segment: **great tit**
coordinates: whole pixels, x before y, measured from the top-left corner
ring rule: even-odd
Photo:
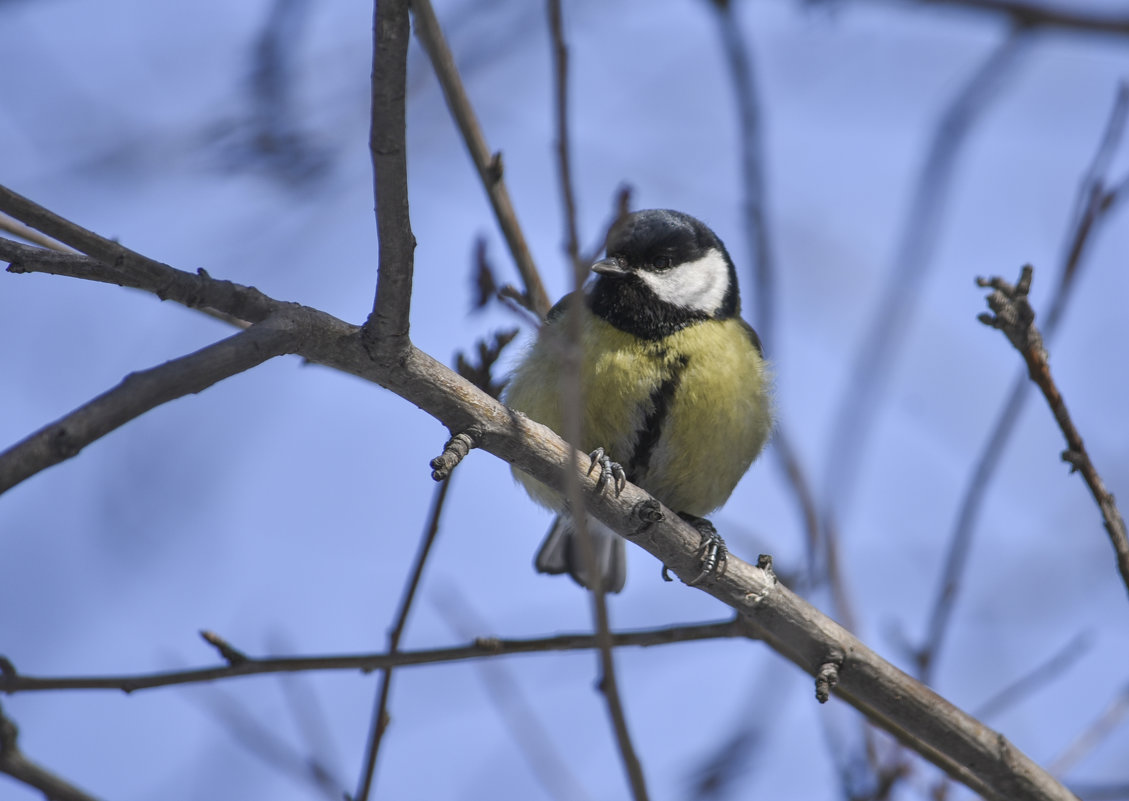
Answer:
[[[605,258],[591,266],[596,276],[580,295],[568,295],[550,310],[537,338],[512,375],[503,397],[507,405],[563,435],[561,372],[564,353],[566,308],[581,300],[581,441],[575,444],[612,471],[644,489],[697,527],[705,539],[714,529],[703,517],[723,504],[762,449],[772,429],[771,377],[757,333],[740,318],[736,269],[721,240],[704,223],[686,214],[669,210],[643,210],[626,215],[608,234]],[[596,558],[597,576],[589,576],[573,522],[559,492],[515,469],[514,475],[536,502],[560,511],[534,561],[538,572],[567,573],[586,588],[598,581],[605,591],[618,592],[624,587],[626,571],[624,541],[611,530],[589,515],[587,525]]]

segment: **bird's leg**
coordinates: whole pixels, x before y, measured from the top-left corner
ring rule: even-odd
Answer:
[[[728,550],[723,540],[712,523],[704,518],[699,517],[686,513],[678,513],[680,518],[691,524],[699,533],[701,537],[698,553],[700,561],[700,573],[688,583],[689,587],[697,584],[707,576],[715,572],[719,574],[724,571],[727,560]],[[662,575],[664,580],[671,581],[668,572],[668,568],[664,565]]]
[[[625,470],[619,463],[611,460],[602,447],[598,448],[589,454],[590,464],[586,475],[591,474],[598,464],[602,468],[597,480],[596,491],[601,491],[607,483],[610,475],[616,496],[622,492],[627,482]]]

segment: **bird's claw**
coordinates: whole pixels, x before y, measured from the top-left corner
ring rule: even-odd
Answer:
[[[695,586],[708,576],[715,573],[720,575],[724,572],[727,561],[728,550],[723,540],[712,523],[703,518],[683,513],[679,516],[694,527],[699,533],[701,537],[698,552],[700,572],[693,580],[687,582],[688,586]],[[669,575],[668,569],[664,564],[662,572],[662,576],[665,581],[672,581]]]
[[[612,461],[602,447],[598,448],[589,454],[590,464],[586,475],[590,475],[598,464],[602,468],[596,484],[596,492],[602,491],[609,480],[610,476],[616,497],[622,492],[626,485],[627,479],[624,468],[617,462]]]

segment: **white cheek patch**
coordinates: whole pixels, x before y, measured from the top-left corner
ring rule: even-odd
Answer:
[[[696,261],[684,263],[662,272],[639,271],[637,275],[652,291],[662,301],[684,308],[707,313],[712,313],[719,309],[727,292],[730,278],[729,265],[719,250],[712,249]]]

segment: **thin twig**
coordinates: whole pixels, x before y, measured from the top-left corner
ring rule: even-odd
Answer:
[[[288,304],[268,297],[257,289],[225,281],[214,280],[202,269],[193,274],[153,261],[120,247],[120,258],[100,247],[91,248],[102,255],[80,255],[27,245],[0,237],[0,260],[9,262],[8,272],[13,274],[40,273],[73,277],[146,291],[163,300],[172,299],[189,308],[216,312],[220,315],[247,324],[261,322],[271,315],[288,308]],[[143,258],[147,269],[135,269],[134,265]],[[5,189],[0,186],[0,195],[4,195]]]
[[[565,493],[577,533],[581,554],[590,582],[590,591],[601,672],[599,686],[604,696],[618,747],[635,801],[646,801],[648,794],[644,774],[630,735],[616,676],[603,575],[598,567],[587,519],[584,493],[578,478],[582,456],[574,443],[582,442],[581,362],[584,356],[581,344],[583,304],[575,302],[569,305],[566,314],[567,343],[562,354],[560,381],[565,439],[572,444],[569,450],[572,469],[566,474]],[[548,13],[554,54],[559,165],[567,219],[566,247],[570,262],[574,297],[581,297],[587,268],[580,263],[574,200],[572,196],[567,126],[567,48],[564,37],[560,0],[548,0]]]
[[[428,55],[439,82],[449,109],[457,124],[491,203],[499,225],[524,284],[527,306],[543,319],[551,305],[518,221],[503,178],[501,155],[491,153],[467,95],[453,57],[429,0],[412,0],[411,6],[416,25],[416,34]]]
[[[154,279],[165,270],[168,266],[126,248],[114,241],[94,233],[54,213],[0,184],[0,210],[28,226],[106,265],[114,265],[127,275],[132,275],[140,279]],[[0,258],[7,258],[1,253]]]
[[[1124,520],[1115,502],[1093,464],[1050,371],[1048,356],[1040,332],[1034,324],[1035,315],[1027,299],[1033,273],[1031,266],[1025,266],[1017,283],[1013,286],[999,277],[976,279],[979,286],[993,289],[987,300],[993,312],[980,315],[981,322],[1002,331],[1025,360],[1029,377],[1041,390],[1066,440],[1067,450],[1062,453],[1062,459],[1071,465],[1072,471],[1080,472],[1098,506],[1116,555],[1117,565],[1123,582],[1129,591],[1129,537]]]
[[[8,775],[19,782],[42,793],[45,799],[53,801],[98,801],[95,797],[78,788],[26,757],[19,747],[17,725],[0,710],[0,773]]]
[[[940,649],[951,621],[960,581],[972,549],[971,544],[977,520],[1029,394],[1027,376],[1022,371],[1016,376],[968,481],[949,543],[937,595],[932,606],[923,642],[914,654],[919,677],[930,683]],[[1046,341],[1052,341],[1069,301],[1083,257],[1102,218],[1114,205],[1104,188],[1112,157],[1123,137],[1129,112],[1129,86],[1123,84],[1117,92],[1111,112],[1092,160],[1081,182],[1075,211],[1069,225],[1058,281],[1045,316],[1043,331]]]
[[[990,52],[944,110],[935,129],[914,188],[914,193],[897,253],[884,284],[882,297],[851,363],[849,384],[836,411],[828,453],[825,490],[828,516],[842,514],[853,492],[871,429],[885,392],[892,367],[905,337],[903,332],[912,319],[921,290],[931,272],[936,243],[953,185],[956,163],[975,124],[981,119],[1015,67],[1030,38],[1025,28],[1017,28]]]
[[[481,637],[465,645],[422,650],[345,655],[330,655],[295,657],[251,657],[237,664],[222,664],[204,668],[113,676],[40,677],[21,674],[8,663],[8,668],[0,672],[0,694],[68,690],[111,690],[129,693],[156,688],[209,682],[262,674],[319,671],[371,671],[521,654],[590,650],[597,647],[596,635],[585,633],[572,633],[539,638],[519,639]],[[749,633],[740,623],[729,620],[692,625],[660,627],[613,633],[611,639],[614,647],[645,647],[712,639],[746,637]]]
[[[273,357],[296,351],[300,332],[284,323],[276,324],[269,320],[253,326],[194,353],[175,359],[153,368],[129,374],[115,387],[0,453],[0,494],[44,469],[76,456],[84,447],[153,408],[188,394],[200,392],[219,381],[247,370]]]
[[[425,565],[438,533],[441,518],[451,481],[449,476],[435,488],[429,519],[411,572],[402,596],[395,623],[388,636],[388,654],[399,653],[399,644],[420,583]],[[363,769],[357,792],[353,797],[357,801],[364,801],[368,798],[374,778],[376,764],[382,739],[390,721],[387,710],[390,696],[392,668],[388,667],[382,669],[380,686],[374,705]]]

